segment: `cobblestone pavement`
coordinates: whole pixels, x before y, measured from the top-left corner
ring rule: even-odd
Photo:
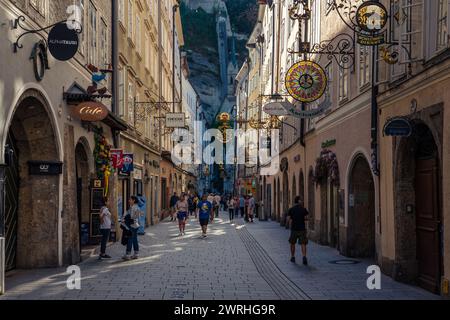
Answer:
[[[310,244],[310,267],[293,264],[289,261],[288,231],[273,222],[258,222],[254,224],[244,225],[240,219],[236,225],[231,225],[226,218],[227,214],[222,214],[209,229],[209,238],[200,239],[200,230],[197,221],[192,220],[188,223],[186,236],[178,238],[178,228],[176,223],[164,222],[148,229],[146,235],[140,237],[141,256],[139,260],[125,262],[120,259],[124,252],[124,247],[119,243],[110,246],[108,252],[114,259],[100,261],[94,256],[81,263],[81,290],[68,290],[66,286],[67,275],[65,268],[30,270],[20,270],[8,274],[6,279],[7,293],[0,299],[91,300],[114,300],[133,299],[144,300],[261,300],[358,299],[433,299],[440,298],[421,289],[398,283],[387,277],[382,277],[382,290],[370,291],[366,286],[368,261],[359,260],[359,264],[333,264],[329,261],[347,260],[332,249]]]

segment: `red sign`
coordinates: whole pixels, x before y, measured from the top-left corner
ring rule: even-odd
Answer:
[[[101,121],[105,119],[108,115],[109,111],[103,104],[99,102],[90,101],[82,103],[75,107],[71,108],[70,112],[72,116],[79,119],[83,121],[94,122]]]
[[[110,153],[112,158],[113,166],[114,169],[121,169],[123,166],[123,150],[119,149],[111,149]]]

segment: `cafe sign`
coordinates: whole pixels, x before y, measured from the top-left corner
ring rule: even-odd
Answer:
[[[89,102],[84,102],[75,107],[70,108],[70,112],[71,116],[83,121],[91,122],[95,122],[104,120],[109,114],[109,110],[102,103],[93,101],[87,101]]]

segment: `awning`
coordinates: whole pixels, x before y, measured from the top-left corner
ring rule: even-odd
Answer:
[[[128,127],[126,122],[112,112],[109,112],[108,116],[102,121],[104,123],[113,129],[120,131],[127,131]]]

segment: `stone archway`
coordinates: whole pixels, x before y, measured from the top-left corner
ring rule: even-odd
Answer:
[[[309,229],[313,231],[315,230],[315,187],[314,176],[314,172],[312,168],[311,167],[308,176],[308,209],[310,215],[309,222]]]
[[[76,190],[77,207],[78,225],[79,243],[80,247],[78,251],[81,251],[81,247],[89,244],[89,235],[82,231],[82,225],[89,225],[90,221],[90,180],[89,153],[88,144],[85,138],[81,138],[75,148],[75,168]]]
[[[284,226],[286,225],[286,215],[289,208],[290,195],[289,190],[289,178],[287,170],[283,172],[283,193],[282,191],[283,197],[282,201],[283,203],[282,211],[280,214],[282,219],[281,220],[281,225]]]
[[[375,188],[371,168],[365,157],[361,153],[354,158],[349,175],[349,189],[347,247],[347,255],[351,257],[359,257],[376,258],[375,234],[376,230],[375,211]]]
[[[440,150],[441,146],[429,126],[421,121],[416,121],[414,127],[414,134],[408,138],[398,139],[396,147],[394,176],[395,222],[395,258],[394,275],[397,280],[409,282],[416,282],[424,288],[435,293],[439,293],[441,288],[442,262],[443,258],[441,244],[442,239],[441,228],[442,215],[441,198],[442,183]]]
[[[276,213],[277,217],[277,221],[280,222],[281,220],[281,215],[280,211],[281,207],[281,202],[282,200],[280,194],[281,188],[280,183],[280,179],[278,176],[277,185],[277,203],[276,201],[277,211]]]
[[[29,162],[33,161],[58,163],[60,158],[56,130],[46,99],[35,89],[26,91],[19,100],[10,124],[8,134],[10,141],[14,141],[16,171],[18,175],[16,180],[6,179],[5,189],[11,189],[13,184],[17,190],[17,212],[15,218],[15,245],[9,250],[16,250],[14,258],[14,267],[26,269],[30,268],[53,267],[59,265],[59,252],[58,233],[60,197],[60,175],[31,175],[29,169]],[[6,212],[12,212],[11,202],[6,200]]]
[[[299,193],[298,195],[303,199],[301,200],[305,201],[305,184],[303,170],[301,170],[299,174]],[[305,204],[306,206],[306,203]]]
[[[297,191],[297,187],[296,178],[295,174],[294,174],[292,182],[292,191],[291,202],[293,202],[289,205],[292,206],[294,201],[296,200],[294,199],[298,196]]]

